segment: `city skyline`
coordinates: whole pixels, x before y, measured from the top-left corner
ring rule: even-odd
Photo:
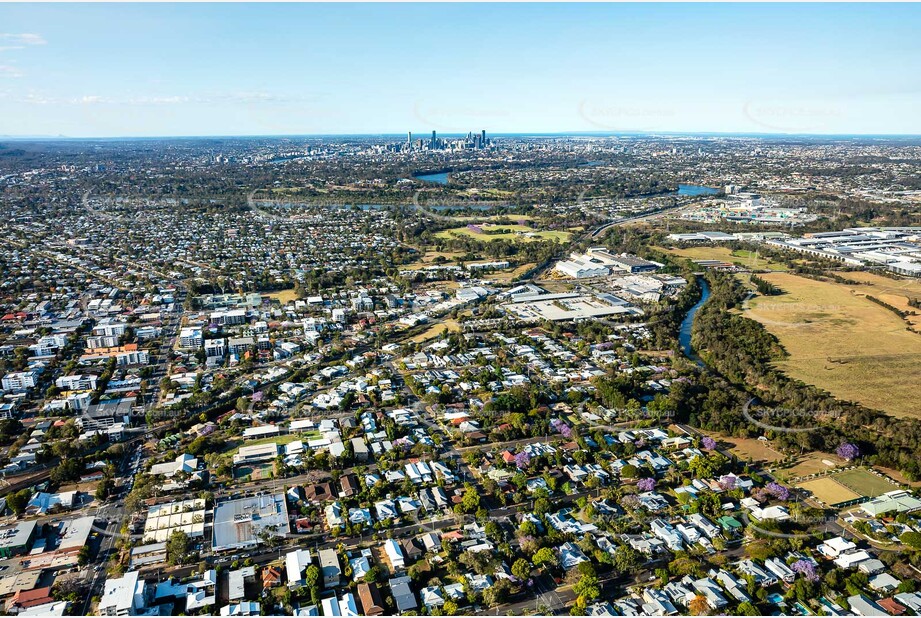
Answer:
[[[921,60],[921,46],[914,35],[921,15],[916,6],[824,5],[359,5],[122,5],[114,6],[5,4],[0,11],[0,136],[133,137],[405,134],[406,130],[461,134],[484,127],[497,134],[727,133],[731,134],[910,135],[921,134],[921,121],[913,112],[921,103],[917,79],[907,68]]]

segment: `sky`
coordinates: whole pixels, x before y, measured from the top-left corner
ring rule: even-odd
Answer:
[[[97,4],[0,4],[0,135],[85,137],[390,133],[464,132],[485,129],[491,133],[588,131],[921,134],[921,4]]]

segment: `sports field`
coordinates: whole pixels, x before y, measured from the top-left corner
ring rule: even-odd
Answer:
[[[824,503],[831,506],[860,499],[862,495],[857,493],[830,477],[822,477],[800,483],[797,487],[810,492],[815,498]]]
[[[845,470],[836,474],[832,475],[835,480],[844,486],[863,496],[872,498],[894,490],[898,489],[898,485],[889,481],[885,478],[872,473],[866,470],[858,469]]]
[[[263,464],[255,464],[239,467],[234,469],[233,474],[234,479],[248,481],[263,480],[271,478],[274,473],[274,463],[265,463]]]
[[[285,290],[277,292],[264,293],[271,298],[278,300],[280,304],[284,305],[297,299],[298,295],[297,291],[293,289]]]
[[[883,477],[861,468],[854,468],[796,484],[799,488],[809,491],[814,497],[828,505],[832,506],[864,498],[873,498],[893,490],[898,489],[898,485]]]
[[[787,273],[769,273],[761,276],[786,292],[780,296],[758,297],[746,304],[745,315],[760,322],[778,338],[790,356],[777,364],[788,375],[827,390],[840,399],[855,401],[897,416],[921,416],[917,401],[915,376],[921,375],[921,335],[908,331],[906,322],[893,312],[872,302],[853,290],[857,288],[867,294],[866,287],[819,281]]]

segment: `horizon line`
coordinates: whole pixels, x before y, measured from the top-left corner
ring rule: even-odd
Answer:
[[[524,131],[487,133],[492,136],[507,137],[571,137],[586,136],[609,137],[661,137],[676,136],[768,138],[772,137],[831,138],[921,138],[921,133],[808,133],[786,132],[730,131],[599,131],[583,130],[581,131]],[[242,139],[265,138],[339,138],[350,137],[405,138],[408,132],[342,132],[336,133],[213,134],[157,135],[124,135],[90,136],[10,134],[0,134],[0,140],[31,141],[82,141],[197,139]],[[465,136],[467,132],[446,131],[438,134],[446,136]],[[427,131],[418,135],[428,135]]]

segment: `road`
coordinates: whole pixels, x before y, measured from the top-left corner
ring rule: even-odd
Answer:
[[[125,511],[122,499],[100,504],[94,515],[96,521],[92,529],[100,535],[100,545],[95,563],[98,567],[93,569],[81,615],[89,615],[90,604],[93,597],[101,595],[106,576],[106,567],[115,547],[116,540],[121,537],[121,530],[130,514]],[[141,445],[131,448],[126,448],[125,453],[118,466],[116,476],[120,476],[128,472],[132,461],[139,461]],[[102,526],[98,525],[103,522]]]
[[[589,238],[596,238],[603,234],[606,230],[616,226],[643,221],[661,216],[682,209],[692,202],[685,202],[674,206],[635,216],[617,219],[611,222],[601,225],[589,234]]]

